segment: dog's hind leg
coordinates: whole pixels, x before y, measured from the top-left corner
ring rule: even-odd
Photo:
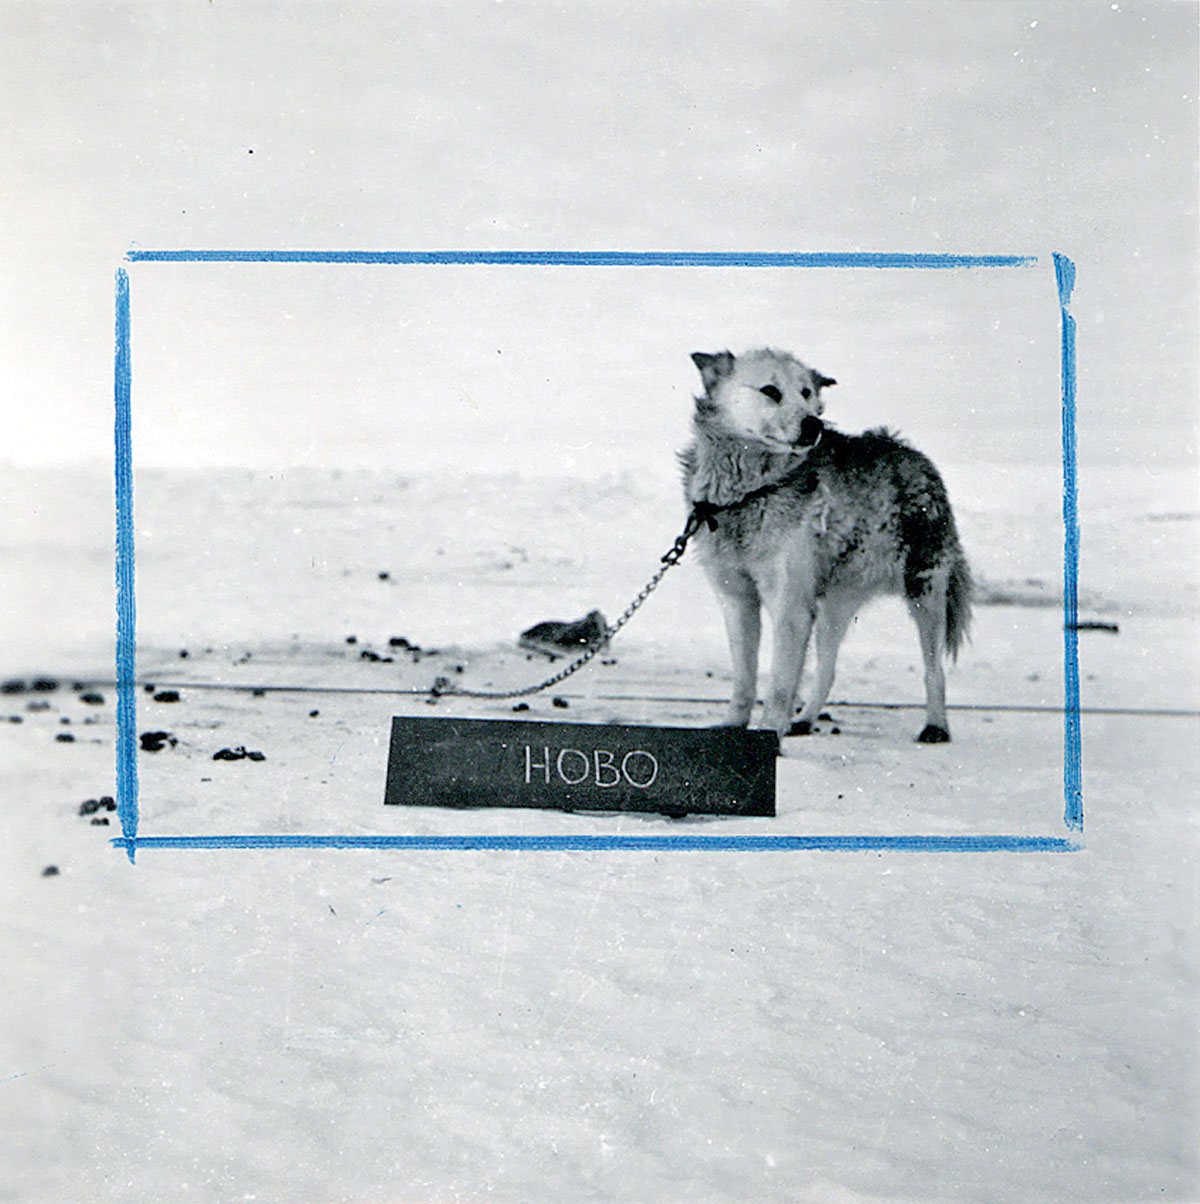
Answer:
[[[931,583],[920,595],[906,599],[909,610],[917,627],[924,664],[924,675],[926,694],[926,724],[916,739],[922,743],[942,743],[950,740],[945,704],[945,679],[943,660],[946,648],[946,586],[943,582],[936,584]]]
[[[821,600],[815,627],[816,677],[811,693],[800,715],[790,728],[788,735],[806,735],[811,732],[827,700],[834,678],[839,647],[862,601],[859,595],[848,593],[830,593]]]
[[[720,578],[714,573],[712,578],[722,609],[730,650],[733,674],[732,695],[719,727],[747,727],[756,700],[758,660],[761,631],[761,602],[756,586],[748,576],[739,574],[735,579]]]

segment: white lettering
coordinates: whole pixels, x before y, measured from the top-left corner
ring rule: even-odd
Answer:
[[[544,770],[544,780],[548,785],[550,781],[550,764],[548,747],[543,748],[544,761],[536,764],[532,762],[532,756],[530,747],[525,745],[525,783],[530,784],[532,769]]]
[[[536,778],[548,785],[552,783],[552,771],[559,781],[572,787],[589,782],[600,789],[610,789],[624,782],[635,789],[644,790],[653,785],[659,776],[660,766],[656,757],[647,750],[637,749],[626,752],[618,764],[615,752],[602,748],[593,749],[591,754],[574,748],[563,748],[553,755],[550,747],[543,745],[539,751],[525,745],[524,782],[529,785]],[[535,759],[540,750],[541,760]]]
[[[595,774],[595,784],[601,788],[607,788],[620,784],[621,776],[615,765],[614,755],[611,751],[603,749],[595,749],[593,755]],[[611,775],[610,780],[604,780],[603,773],[606,769]]]
[[[622,775],[629,784],[638,789],[645,789],[652,785],[658,776],[659,766],[656,758],[648,752],[643,750],[633,750],[624,755],[621,765]],[[637,780],[630,768],[630,763],[633,758],[644,758],[649,764],[649,776],[642,780]],[[645,775],[644,767],[641,774]]]
[[[582,783],[590,776],[591,764],[585,753],[575,749],[565,748],[559,752],[556,763],[556,767],[559,777],[569,785],[576,785]],[[581,775],[576,777],[569,777],[564,769],[564,759],[569,755],[575,756],[583,762],[583,771]]]

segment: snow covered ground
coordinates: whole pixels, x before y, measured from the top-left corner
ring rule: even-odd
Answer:
[[[1197,592],[1196,11],[1170,3],[622,3],[7,3],[0,6],[0,141],[8,186],[0,191],[0,679],[27,685],[0,695],[0,799],[10,830],[0,852],[0,1200],[30,1204],[476,1204],[812,1204],[1199,1201]],[[673,467],[695,383],[689,351],[788,347],[839,381],[827,415],[847,430],[895,426],[942,466],[983,592],[972,639],[950,677],[952,745],[917,747],[921,691],[915,635],[898,605],[873,606],[846,640],[831,711],[839,731],[787,742],[773,821],[383,807],[385,735],[392,714],[514,716],[509,704],[422,697],[434,677],[517,686],[547,671],[512,648],[516,633],[542,618],[621,613],[683,523]],[[1074,853],[221,851],[114,850],[114,787],[112,477],[113,273],[124,264],[131,280],[139,645],[138,731],[169,731],[175,743],[139,756],[142,833],[1063,834],[1059,296],[1052,250],[1076,263],[1082,618],[1109,625],[1082,632],[1084,848]],[[730,668],[715,605],[687,557],[597,663],[530,705],[533,718],[702,725],[718,714]],[[724,269],[129,263],[129,248],[901,251],[1036,256],[1036,266],[991,271]],[[213,752],[241,745],[265,759],[215,762]]]
[[[1085,850],[1060,854],[249,851],[141,851],[132,867],[80,804],[114,792],[111,668],[111,483],[103,473],[0,472],[0,495],[18,523],[5,535],[3,677],[60,686],[0,697],[0,786],[10,823],[2,876],[7,980],[0,1008],[5,1047],[0,1198],[18,1201],[812,1201],[1110,1201],[1200,1198],[1197,1162],[1197,510],[1193,478],[1124,470],[1082,480],[1081,616],[1120,628],[1082,632]],[[670,473],[567,477],[229,471],[140,473],[137,480],[139,676],[180,701],[139,693],[138,730],[170,730],[178,743],[140,756],[142,833],[1002,833],[1062,835],[1061,532],[1057,470],[964,464],[944,467],[983,594],[971,643],[950,676],[952,745],[917,747],[921,694],[917,641],[900,607],[878,603],[847,638],[831,710],[841,732],[787,742],[773,821],[382,807],[387,722],[392,713],[512,717],[511,704],[346,691],[425,688],[445,672],[471,685],[525,685],[548,671],[513,648],[515,633],[541,618],[620,613],[675,536],[683,515]],[[696,566],[686,557],[598,663],[530,705],[532,718],[700,725],[714,719],[729,678],[719,619]],[[242,744],[265,761],[213,762],[214,751]],[[202,683],[312,689],[215,690]]]

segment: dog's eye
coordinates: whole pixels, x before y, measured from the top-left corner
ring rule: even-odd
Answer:
[[[806,386],[801,389],[801,396],[806,400],[812,398],[812,390]]]
[[[778,387],[774,385],[768,385],[761,388],[759,391],[773,401],[777,403],[782,400],[782,394]]]

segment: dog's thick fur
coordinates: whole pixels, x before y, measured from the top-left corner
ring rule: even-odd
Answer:
[[[747,727],[755,701],[762,607],[774,623],[771,674],[761,725],[783,735],[811,733],[831,688],[839,644],[859,608],[881,593],[902,595],[917,626],[924,663],[927,713],[918,741],[936,744],[950,739],[945,710],[944,656],[956,656],[970,620],[971,580],[944,485],[931,461],[884,429],[848,436],[823,425],[821,391],[835,383],[788,354],[764,349],[736,357],[727,352],[692,355],[705,387],[694,412],[694,440],[680,456],[688,505],[707,507],[717,527],[700,527],[694,545],[722,605],[733,662],[733,692],[722,725]],[[791,716],[813,626],[816,631],[817,678],[795,725]]]

